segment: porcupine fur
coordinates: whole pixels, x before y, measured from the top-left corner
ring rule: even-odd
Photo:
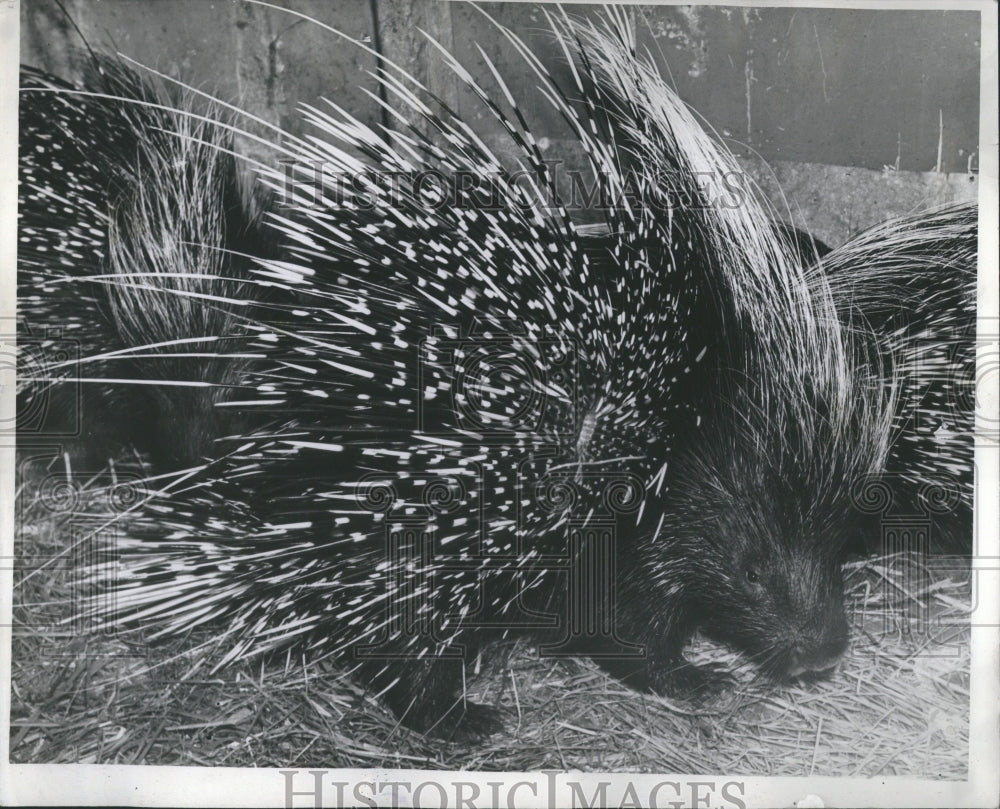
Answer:
[[[878,481],[860,482],[857,494],[859,510],[872,512],[859,550],[892,552],[900,548],[882,547],[881,519],[924,516],[932,520],[925,551],[966,554],[973,552],[974,415],[976,388],[976,317],[978,209],[973,203],[955,203],[887,221],[860,234],[825,257],[817,269],[830,286],[843,323],[861,326],[856,339],[873,342],[870,350],[882,352],[895,367],[900,383],[893,441],[884,476]],[[881,493],[864,489],[873,485],[882,487]]]
[[[710,678],[682,658],[683,644],[698,627],[748,653],[766,671],[781,675],[829,668],[847,645],[839,566],[849,512],[848,483],[881,468],[888,437],[887,398],[842,338],[827,289],[808,283],[793,249],[752,193],[739,210],[705,204],[677,208],[663,178],[699,200],[698,175],[736,170],[732,160],[703,130],[656,72],[631,50],[627,19],[610,9],[605,24],[590,26],[545,13],[573,68],[575,105],[513,33],[497,28],[537,75],[544,95],[562,115],[615,203],[605,211],[607,238],[597,249],[579,236],[557,193],[514,95],[489,62],[503,106],[446,52],[441,56],[504,127],[530,179],[515,177],[466,123],[391,63],[380,79],[388,95],[422,117],[432,136],[396,117],[400,129],[375,131],[335,106],[302,109],[313,137],[283,137],[278,150],[293,167],[294,198],[309,199],[317,163],[354,180],[341,197],[289,203],[269,217],[284,243],[281,258],[248,265],[242,285],[267,287],[271,296],[238,331],[255,363],[238,365],[243,396],[233,403],[259,414],[259,427],[215,442],[217,456],[184,491],[166,493],[132,520],[118,547],[127,576],[119,586],[118,621],[171,634],[217,620],[233,648],[222,663],[299,642],[314,654],[336,654],[412,728],[451,735],[478,734],[496,727],[493,713],[461,699],[462,658],[494,640],[523,630],[555,643],[566,629],[567,571],[579,556],[603,552],[592,526],[611,532],[617,591],[585,594],[590,609],[612,613],[618,639],[642,647],[642,657],[601,661],[636,686],[674,694],[700,690]],[[422,171],[481,179],[477,188],[445,201],[409,182]],[[630,131],[642,150],[638,162],[621,154],[611,131]],[[264,182],[281,187],[289,177],[264,170]],[[126,250],[143,228],[118,231]],[[243,508],[218,493],[237,485]],[[213,337],[228,338],[234,325],[224,320]],[[552,630],[539,611],[563,622]],[[607,651],[581,642],[580,653]]]

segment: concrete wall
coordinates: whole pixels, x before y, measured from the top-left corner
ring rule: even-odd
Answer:
[[[946,200],[975,197],[978,124],[979,16],[977,12],[661,7],[633,8],[639,48],[647,48],[681,94],[725,138],[782,211],[787,207],[821,238],[835,245],[864,226],[894,214]],[[370,76],[380,53],[398,63],[488,135],[498,135],[497,126],[443,64],[419,29],[429,32],[489,84],[476,44],[499,66],[527,112],[537,135],[547,135],[550,155],[575,162],[564,125],[533,90],[535,84],[526,66],[475,7],[436,0],[298,0],[280,3],[368,43],[374,53],[355,47],[319,26],[282,11],[230,0],[63,0],[70,16],[93,48],[120,51],[142,63],[240,104],[265,120],[299,132],[297,106],[327,97],[371,125],[386,119],[365,91],[377,90]],[[22,0],[21,61],[69,78],[79,74],[81,39],[53,0]],[[567,71],[546,32],[544,16],[534,4],[490,4],[483,8],[530,42],[556,76],[568,79]],[[595,14],[593,7],[570,7],[570,13]]]

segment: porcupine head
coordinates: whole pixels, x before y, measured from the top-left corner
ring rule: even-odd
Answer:
[[[637,686],[668,693],[702,692],[717,680],[710,669],[696,669],[685,661],[681,650],[696,629],[745,654],[763,674],[779,679],[830,670],[849,645],[841,568],[844,546],[855,527],[852,487],[883,464],[890,434],[891,408],[880,370],[846,343],[826,284],[807,285],[802,267],[815,257],[801,253],[734,158],[705,133],[649,64],[596,28],[577,29],[594,79],[598,107],[609,111],[608,124],[624,171],[635,172],[648,192],[646,208],[668,213],[671,248],[662,253],[661,273],[671,264],[691,268],[679,293],[691,308],[675,338],[706,351],[682,387],[686,416],[676,407],[662,424],[673,434],[663,458],[663,471],[648,482],[642,516],[631,531],[623,531],[616,612],[618,638],[644,646],[642,660],[606,660],[605,665]]]
[[[639,687],[679,696],[705,696],[723,684],[727,678],[718,668],[693,666],[683,659],[682,648],[695,630],[746,654],[760,674],[778,680],[833,668],[848,646],[841,568],[842,551],[851,515],[849,497],[816,491],[820,482],[779,454],[789,450],[776,444],[754,445],[743,435],[720,432],[741,429],[739,423],[728,422],[697,431],[690,445],[677,453],[669,491],[659,504],[659,519],[639,525],[634,556],[640,567],[622,582],[619,629],[623,640],[639,640],[647,649],[644,661],[630,671],[619,666],[618,673]]]

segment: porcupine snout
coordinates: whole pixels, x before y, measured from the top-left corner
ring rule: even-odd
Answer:
[[[849,628],[845,613],[842,581],[839,569],[830,563],[821,565],[824,569],[797,579],[793,585],[793,607],[788,613],[794,617],[789,623],[789,632],[784,642],[785,651],[782,661],[783,675],[790,677],[827,672],[836,666],[848,648]]]
[[[826,625],[811,637],[810,627],[802,631],[800,642],[792,646],[788,655],[786,672],[789,677],[797,677],[803,674],[829,671],[837,665],[848,647],[848,625],[841,609],[838,614],[827,619]]]

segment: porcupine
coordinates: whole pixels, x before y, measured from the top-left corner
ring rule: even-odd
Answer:
[[[864,490],[875,481],[860,481],[857,496],[860,512],[870,511],[875,518],[859,538],[858,550],[890,552],[893,548],[882,548],[878,519],[889,514],[896,516],[926,515],[934,519],[926,550],[966,554],[972,553],[973,447],[976,360],[975,351],[978,234],[977,205],[957,202],[891,220],[871,228],[824,256],[816,270],[830,286],[843,322],[862,325],[856,338],[871,343],[869,350],[885,353],[900,381],[894,436],[880,492]]]
[[[683,660],[683,644],[698,627],[748,653],[766,671],[784,676],[831,667],[847,644],[839,567],[850,480],[880,468],[889,432],[883,391],[848,351],[823,284],[810,287],[787,242],[751,193],[737,210],[701,201],[698,176],[737,170],[730,156],[707,135],[656,72],[632,51],[625,16],[610,9],[603,27],[545,14],[571,61],[581,105],[573,104],[519,39],[497,28],[539,77],[543,93],[565,119],[612,203],[605,211],[608,239],[597,249],[580,238],[559,196],[514,95],[490,63],[506,111],[446,52],[442,57],[504,127],[527,172],[516,176],[465,122],[390,63],[380,79],[388,97],[405,103],[435,133],[429,136],[399,118],[400,130],[375,131],[339,109],[302,111],[316,137],[282,139],[290,175],[264,171],[265,183],[292,185],[291,202],[270,217],[285,245],[281,258],[246,267],[245,286],[267,286],[272,296],[245,328],[246,352],[265,359],[240,368],[243,403],[267,425],[216,443],[216,458],[184,492],[166,493],[128,524],[133,538],[118,543],[127,577],[118,587],[121,624],[152,623],[165,634],[220,620],[233,647],[224,662],[300,641],[308,650],[336,654],[410,726],[422,731],[475,735],[495,728],[494,713],[460,698],[461,656],[509,634],[525,630],[557,645],[566,627],[566,594],[576,558],[610,553],[619,572],[610,589],[582,595],[589,615],[612,616],[618,639],[643,655],[600,659],[636,687],[671,693],[698,692],[713,676]],[[353,182],[307,204],[320,163]],[[625,161],[611,133],[631,129],[642,159]],[[217,490],[235,483],[247,508],[236,509]],[[671,202],[677,188],[702,204],[679,208]],[[451,198],[422,180],[443,177]],[[582,643],[565,649],[597,654],[606,650]],[[448,178],[475,177],[473,190]],[[116,238],[143,239],[135,226]]]
[[[238,310],[232,303],[249,254],[266,256],[271,244],[259,221],[264,202],[245,188],[217,109],[207,121],[115,59],[91,54],[84,67],[86,91],[30,67],[21,69],[19,129],[19,336],[29,345],[19,360],[18,410],[41,418],[45,429],[64,435],[74,449],[108,454],[115,447],[137,447],[162,466],[196,462],[222,428],[216,408],[228,398],[237,372]],[[222,334],[229,341],[227,358],[212,358]],[[244,294],[241,310],[252,304],[252,296]]]

